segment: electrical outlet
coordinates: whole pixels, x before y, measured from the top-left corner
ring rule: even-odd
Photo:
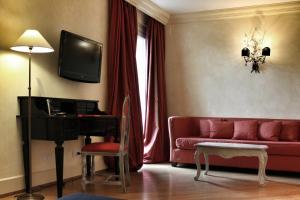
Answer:
[[[73,149],[72,153],[72,157],[76,157],[79,156],[81,151],[79,150],[81,149]]]

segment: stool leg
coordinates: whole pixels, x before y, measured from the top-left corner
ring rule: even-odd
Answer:
[[[82,190],[85,191],[86,189],[85,184],[86,186],[86,178],[87,174],[86,173],[87,169],[86,162],[86,155],[84,154],[82,154],[82,178],[81,182]]]
[[[91,157],[91,180],[94,180],[95,172],[95,157],[93,154]]]
[[[124,155],[119,155],[119,165],[120,175],[120,179],[122,187],[124,193],[126,193],[126,186],[125,182],[124,167]]]
[[[86,177],[86,158],[85,154],[82,154],[82,181],[85,181]]]
[[[125,162],[126,176],[127,182],[129,186],[131,183],[130,175],[129,162],[129,155],[128,152],[125,156]]]

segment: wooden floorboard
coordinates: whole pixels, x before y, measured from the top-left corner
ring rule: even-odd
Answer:
[[[260,186],[257,181],[257,175],[252,173],[245,173],[240,172],[236,173],[231,171],[210,171],[209,175],[204,177],[201,181],[193,181],[197,169],[172,167],[168,164],[153,164],[151,165],[144,165],[140,171],[135,173],[131,173],[132,184],[127,193],[122,193],[121,186],[109,185],[105,185],[101,184],[103,177],[97,177],[95,183],[87,186],[86,193],[102,195],[123,199],[140,200],[144,199],[147,200],[159,199],[166,200],[194,200],[198,199],[209,200],[242,200],[246,199],[277,200],[283,200],[287,199],[300,200],[300,176],[276,176],[272,175],[268,177],[268,180],[264,186]],[[66,184],[64,188],[64,195],[80,192],[82,192],[80,180],[74,180]],[[51,186],[40,191],[48,200],[56,199],[56,190],[55,186]],[[16,199],[12,196],[3,199]]]

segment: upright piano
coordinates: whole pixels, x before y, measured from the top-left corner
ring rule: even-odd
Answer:
[[[63,143],[68,140],[77,140],[80,135],[85,136],[85,144],[91,143],[91,139],[90,136],[105,136],[110,135],[117,137],[119,134],[119,117],[108,115],[98,109],[98,101],[94,100],[71,99],[46,97],[31,97],[31,122],[32,126],[31,131],[31,139],[36,140],[41,140],[54,141],[56,145],[55,150],[56,169],[57,187],[57,197],[62,197],[63,177],[63,156],[64,152]],[[22,127],[23,155],[26,192],[28,193],[30,189],[29,184],[30,179],[29,172],[30,169],[29,164],[29,143],[30,145],[28,134],[28,96],[20,96],[18,99],[20,110],[20,115]],[[90,163],[91,162],[87,162],[88,166],[89,169]]]

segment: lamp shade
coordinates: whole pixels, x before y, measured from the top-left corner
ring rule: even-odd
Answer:
[[[245,56],[248,57],[250,56],[250,50],[246,47],[242,49],[241,54],[241,55],[245,57]]]
[[[11,48],[12,50],[21,52],[32,53],[49,53],[54,51],[52,47],[51,46],[41,34],[36,30],[26,30],[18,39]]]
[[[270,51],[271,51],[269,47],[264,47],[262,50],[262,55],[265,56],[270,56]]]

